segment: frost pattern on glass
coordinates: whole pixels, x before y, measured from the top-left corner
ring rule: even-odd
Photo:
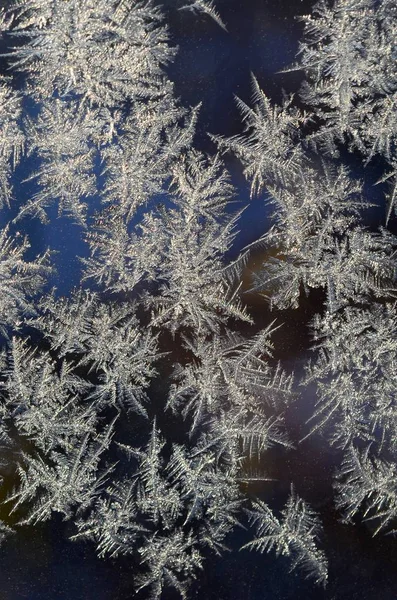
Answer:
[[[395,286],[397,241],[391,228],[396,200],[396,38],[397,8],[395,0],[319,0],[305,23],[297,64],[283,71],[302,70],[301,109],[292,95],[278,105],[265,94],[254,75],[252,103],[237,99],[243,133],[231,137],[211,135],[215,151],[204,153],[194,145],[201,106],[182,107],[165,69],[177,56],[159,2],[143,0],[16,0],[0,17],[10,76],[0,80],[0,206],[4,225],[0,233],[0,469],[10,481],[0,524],[0,542],[22,526],[48,521],[56,512],[70,522],[71,539],[91,541],[102,558],[129,557],[137,597],[159,599],[171,587],[184,599],[213,554],[222,555],[235,541],[230,534],[241,525],[249,538],[242,548],[281,555],[319,585],[328,581],[326,553],[322,550],[321,519],[292,488],[283,509],[254,496],[272,489],[265,465],[271,452],[288,453],[311,436],[320,435],[341,454],[341,462],[334,475],[335,506],[344,522],[366,519],[375,534],[394,531],[396,520],[397,411]],[[46,284],[53,271],[51,250],[34,253],[23,230],[30,222],[51,227],[55,203],[59,217],[69,216],[88,246],[79,286],[65,298]],[[303,308],[316,293],[320,300],[311,314],[312,352],[300,380],[278,356],[282,311]],[[225,155],[239,161],[253,198],[264,202],[270,213],[270,227],[239,253],[236,249],[243,211]],[[372,196],[344,163],[345,150],[361,155],[365,167],[380,161],[379,184],[391,183],[384,199],[384,226],[365,226]],[[171,10],[190,27],[218,25],[230,35],[214,1],[179,0]],[[300,441],[289,429],[291,410],[301,409],[299,391],[310,387],[316,395]],[[263,312],[277,310],[277,319],[255,324],[243,288],[263,302]],[[259,266],[244,288],[251,257],[260,250]]]

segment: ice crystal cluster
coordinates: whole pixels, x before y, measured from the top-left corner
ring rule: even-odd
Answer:
[[[305,74],[299,106],[291,96],[280,106],[272,104],[254,77],[252,104],[237,101],[245,131],[233,137],[212,136],[218,154],[205,154],[194,145],[200,107],[183,107],[166,72],[176,55],[159,0],[18,0],[1,13],[1,32],[9,76],[0,80],[0,202],[3,214],[0,236],[0,318],[1,348],[0,405],[4,506],[1,539],[24,526],[49,520],[56,512],[73,525],[72,539],[93,542],[100,557],[129,556],[134,574],[131,595],[157,599],[170,587],[189,599],[189,587],[213,554],[226,551],[230,534],[240,524],[250,529],[250,540],[242,548],[263,552],[273,550],[319,584],[327,583],[327,559],[320,539],[321,519],[292,488],[281,511],[249,491],[259,480],[268,497],[272,485],[261,468],[272,445],[294,452],[283,416],[292,402],[299,406],[299,386],[314,385],[318,394],[303,437],[322,435],[343,454],[335,479],[335,505],[342,519],[370,519],[375,533],[391,530],[397,519],[397,324],[394,297],[396,240],[390,227],[396,207],[397,69],[397,5],[395,0],[320,0],[306,18],[296,65],[285,67]],[[270,339],[281,323],[272,320],[260,331],[251,317],[239,284],[250,253],[265,247],[263,263],[249,284],[263,299],[263,310],[298,309],[303,297],[317,291],[323,299],[312,322],[313,355],[300,382],[274,360],[278,352]],[[80,287],[64,298],[45,284],[54,270],[51,248],[34,257],[24,230],[37,218],[50,227],[54,207],[78,225],[91,253],[84,259]],[[231,154],[239,160],[253,196],[261,196],[272,214],[272,226],[234,261],[226,260],[238,231],[241,213],[224,158]],[[385,188],[383,227],[363,227],[368,208],[361,182],[353,178],[342,158],[348,150],[361,156],[364,166],[375,161],[382,165]],[[214,2],[176,2],[178,11],[212,19],[229,34]],[[18,191],[28,184],[30,197],[21,203]]]

